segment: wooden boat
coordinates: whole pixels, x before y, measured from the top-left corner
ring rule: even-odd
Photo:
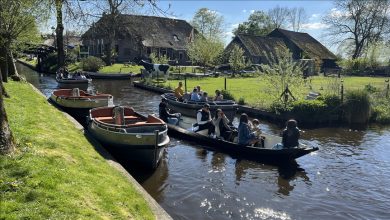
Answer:
[[[178,101],[176,97],[175,98],[174,93],[165,93],[161,96],[167,99],[168,107],[172,110],[180,113],[183,115],[190,117],[196,117],[197,111],[203,107],[203,106],[206,102],[192,101],[186,101],[182,102]],[[222,109],[225,114],[230,121],[233,121],[234,118],[238,109],[238,106],[234,101],[230,100],[225,100],[221,101],[211,101],[207,102],[210,105],[210,110],[213,117],[217,109]]]
[[[123,80],[132,79],[130,78],[136,74],[130,73],[105,73],[89,72],[85,72],[88,77],[92,79],[100,79],[117,80]]]
[[[318,148],[308,147],[302,144],[298,147],[286,149],[273,149],[274,144],[281,143],[281,137],[267,134],[260,134],[264,139],[264,147],[244,146],[239,144],[208,136],[206,130],[197,132],[192,131],[192,126],[195,122],[195,119],[184,117],[182,117],[179,123],[179,126],[168,124],[169,135],[195,142],[201,146],[207,149],[224,152],[235,158],[242,158],[277,165],[288,164],[292,162],[297,158],[318,150]]]
[[[53,91],[50,97],[52,101],[61,107],[65,108],[80,109],[86,109],[88,110],[93,108],[100,107],[113,106],[113,96],[109,94],[91,94],[77,88],[71,89],[61,89]]]
[[[109,149],[126,156],[129,161],[143,164],[151,168],[156,168],[162,157],[164,148],[169,142],[167,125],[160,119],[152,115],[144,116],[134,111],[133,108],[124,106],[116,106],[114,107],[104,107],[91,109],[90,112],[88,122],[88,131],[98,140],[104,144],[108,145]]]

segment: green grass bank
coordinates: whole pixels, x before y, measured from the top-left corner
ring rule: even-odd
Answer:
[[[10,125],[17,143],[17,150],[13,155],[0,156],[0,176],[1,206],[0,219],[156,219],[145,200],[123,174],[109,165],[87,140],[82,131],[75,128],[74,124],[59,111],[51,105],[27,83],[18,83],[10,81],[4,85],[11,97],[4,99]]]

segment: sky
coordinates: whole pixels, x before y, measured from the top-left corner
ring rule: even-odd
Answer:
[[[238,24],[245,22],[253,11],[258,10],[267,11],[278,6],[291,8],[298,7],[304,7],[307,17],[302,28],[301,32],[306,32],[328,47],[335,52],[336,48],[334,48],[328,44],[324,36],[325,30],[327,26],[322,22],[322,17],[327,14],[335,11],[332,1],[319,0],[289,1],[254,0],[250,1],[246,0],[241,1],[237,0],[218,0],[214,1],[200,0],[196,1],[186,0],[163,0],[159,2],[159,6],[163,9],[171,8],[168,11],[173,14],[172,17],[189,21],[193,18],[194,14],[201,8],[207,8],[210,10],[216,11],[219,15],[223,16],[225,23],[225,44],[229,43],[233,37],[232,30],[238,26]]]

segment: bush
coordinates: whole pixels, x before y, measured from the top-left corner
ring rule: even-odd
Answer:
[[[376,100],[373,107],[372,108],[372,113],[371,120],[377,122],[377,123],[388,124],[390,123],[390,107],[389,102],[390,104],[390,99],[388,98],[382,97],[376,97]]]
[[[291,103],[291,108],[290,112],[294,115],[295,118],[301,121],[313,120],[322,119],[326,119],[328,115],[328,106],[321,100],[300,100]]]
[[[46,72],[56,72],[57,68],[57,53],[49,53],[47,57],[43,59],[41,63],[42,67],[42,70]]]
[[[369,94],[365,91],[359,90],[354,90],[352,91],[347,91],[343,105],[344,105],[345,116],[347,121],[351,124],[360,124],[367,123],[370,117],[371,109],[371,102]]]
[[[229,91],[225,90],[221,90],[222,96],[223,94],[224,99],[231,100],[235,101],[233,100],[235,100],[233,96]]]
[[[92,56],[90,56],[86,58],[81,60],[80,67],[81,65],[82,70],[86,71],[97,72],[100,68],[104,66],[105,64],[102,59]]]
[[[354,75],[358,76],[361,75],[365,75],[369,70],[371,66],[369,60],[365,58],[357,58],[355,59],[351,59],[343,60],[338,63],[343,69],[343,74],[350,75]]]
[[[243,105],[247,104],[245,102],[245,98],[244,97],[240,97],[238,103],[238,104]]]

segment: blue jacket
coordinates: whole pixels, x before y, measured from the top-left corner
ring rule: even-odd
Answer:
[[[256,138],[255,134],[252,132],[251,131],[248,124],[246,123],[240,123],[238,127],[238,143],[242,145],[248,145],[250,141]]]
[[[200,98],[198,94],[199,93],[193,92],[192,91],[190,100],[193,101],[200,101]]]

